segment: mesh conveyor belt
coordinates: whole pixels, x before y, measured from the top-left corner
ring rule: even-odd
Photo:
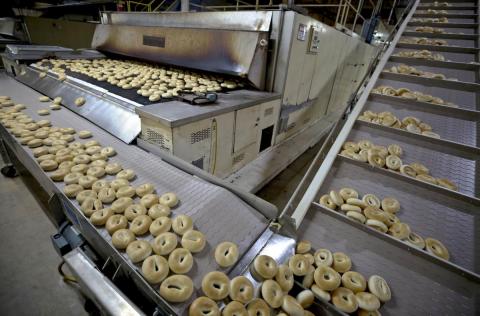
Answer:
[[[36,119],[50,119],[53,125],[63,127],[72,127],[78,130],[90,130],[94,135],[93,139],[98,140],[102,146],[113,146],[118,152],[117,156],[112,157],[109,161],[119,162],[124,168],[131,168],[135,171],[137,176],[132,183],[133,187],[148,182],[154,184],[159,194],[167,192],[174,192],[180,197],[180,205],[172,210],[174,214],[186,214],[194,218],[194,226],[205,234],[207,239],[207,247],[200,253],[194,255],[195,264],[188,275],[193,278],[196,289],[200,288],[201,280],[207,272],[218,269],[213,256],[215,246],[222,241],[232,241],[237,243],[241,254],[246,251],[266,228],[268,221],[264,216],[226,190],[208,183],[198,178],[185,173],[162,161],[157,157],[134,146],[129,146],[65,108],[59,111],[51,111],[51,115],[41,117],[36,114],[37,110],[47,107],[49,103],[41,103],[37,99],[40,94],[1,73],[0,80],[0,93],[11,96],[16,103],[25,103],[28,107],[24,112]],[[97,231],[109,242],[111,238],[104,228]],[[185,305],[175,305],[180,314]],[[65,184],[56,182],[56,186],[60,191]],[[74,215],[83,217],[80,211],[76,209]],[[31,151],[27,149],[28,156],[34,161]],[[134,267],[127,258],[130,268]],[[73,204],[78,207],[78,203],[74,200]],[[110,175],[105,179],[112,179]]]

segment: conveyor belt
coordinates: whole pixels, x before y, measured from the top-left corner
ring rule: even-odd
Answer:
[[[267,227],[269,219],[225,189],[210,184],[198,178],[185,173],[162,161],[157,157],[134,146],[130,146],[113,137],[98,127],[65,108],[59,111],[52,111],[49,116],[40,117],[35,113],[39,109],[47,107],[49,103],[42,103],[37,100],[39,94],[1,73],[0,78],[0,94],[11,96],[14,101],[29,106],[24,112],[36,119],[50,119],[53,125],[63,127],[72,127],[78,130],[90,130],[102,146],[113,146],[119,153],[111,161],[119,162],[124,168],[133,168],[137,176],[132,183],[133,187],[148,182],[153,183],[158,193],[175,192],[180,198],[180,205],[173,210],[173,214],[187,214],[193,218],[195,227],[206,235],[207,247],[200,253],[194,255],[195,265],[188,275],[192,277],[196,289],[200,288],[201,279],[207,272],[220,269],[215,262],[213,254],[216,245],[223,241],[232,241],[237,243],[241,254],[245,253]],[[140,275],[139,266],[132,264],[125,254],[114,249],[110,243],[110,237],[105,229],[96,229],[82,214],[76,201],[67,199],[62,193],[62,199],[66,200],[67,214],[89,241],[97,247],[97,251],[108,255],[130,275],[136,284],[146,291],[145,295],[152,298],[159,304],[164,303],[156,291],[158,286],[152,287],[147,284]],[[4,127],[0,127],[2,137],[7,144],[49,193],[62,191],[64,183],[54,183],[48,179],[47,174],[42,172],[28,149],[20,146]],[[188,303],[172,305],[174,313],[182,314]]]
[[[418,9],[447,10],[450,23],[411,23],[411,17],[434,17],[414,13],[420,1],[416,1],[413,9],[399,30],[341,130],[331,138],[333,143],[329,152],[320,152],[311,166],[320,166],[304,177],[307,188],[296,189],[304,194],[301,199],[293,197],[289,203],[298,203],[294,212],[291,207],[284,210],[284,215],[292,217],[298,230],[299,239],[311,240],[314,247],[344,252],[350,255],[356,271],[366,275],[378,274],[385,278],[391,286],[393,301],[383,305],[379,311],[384,315],[440,314],[445,315],[474,315],[479,313],[478,297],[480,293],[480,212],[480,118],[478,46],[477,28],[478,12],[476,7],[464,5],[469,1],[459,1],[460,8],[456,11],[456,1],[450,6],[436,7],[430,1]],[[450,261],[443,260],[391,236],[349,219],[344,214],[324,207],[318,203],[320,196],[345,187],[355,188],[361,195],[372,193],[381,198],[394,197],[400,201],[401,208],[397,216],[415,232],[424,237],[432,237],[444,243],[450,252]],[[339,155],[345,141],[357,141],[368,139],[376,145],[398,144],[403,148],[402,162],[407,164],[417,161],[426,165],[434,176],[448,178],[457,183],[459,190],[454,191],[392,171]],[[366,109],[377,113],[388,111],[400,119],[411,115],[429,124],[442,138],[437,139],[403,130],[357,119]],[[370,93],[371,89],[382,85],[409,89],[442,98],[446,102],[456,103],[456,107],[411,100],[400,97]],[[392,67],[402,63],[422,71],[443,74],[458,81],[424,78],[419,76],[387,72]],[[442,61],[392,56],[398,52],[411,49],[418,50],[426,49],[444,55],[446,60]],[[449,44],[445,46],[436,46],[398,43],[402,36],[445,39]],[[428,25],[443,28],[447,34],[415,32],[415,27]]]

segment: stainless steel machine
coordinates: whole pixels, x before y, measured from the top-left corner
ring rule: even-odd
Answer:
[[[160,65],[224,76],[240,83],[236,89],[224,89],[218,93],[217,102],[207,105],[194,105],[181,95],[172,99],[153,101],[134,93],[134,89],[127,90],[72,72],[67,72],[67,79],[61,82],[51,69],[42,80],[37,80],[41,69],[34,65],[23,64],[23,69],[17,72],[17,79],[50,97],[63,96],[66,106],[129,144],[139,135],[138,145],[161,156],[174,155],[214,175],[236,183],[242,176],[238,171],[256,159],[266,157],[265,165],[248,177],[251,183],[238,185],[250,191],[256,190],[267,180],[273,177],[310,146],[316,143],[339,117],[368,69],[376,48],[297,12],[288,10],[252,12],[144,13],[103,12],[101,24],[97,25],[91,47],[115,59],[129,58],[146,61],[152,65]],[[73,105],[72,95],[85,97],[87,102],[81,109]],[[274,154],[276,163],[269,163],[271,154],[281,146],[289,148],[289,154]],[[21,59],[20,54],[10,54],[4,58],[14,64]],[[294,149],[286,140],[300,139]],[[79,58],[89,58],[84,50]]]

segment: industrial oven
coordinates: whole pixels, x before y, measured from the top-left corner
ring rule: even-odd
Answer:
[[[67,79],[60,81],[51,66],[41,81],[38,76],[45,64],[31,63],[35,58],[23,51],[31,48],[12,49],[4,55],[8,70],[15,70],[17,79],[51,97],[62,96],[66,106],[129,144],[139,135],[138,144],[145,148],[155,148],[160,155],[169,153],[221,178],[225,178],[274,147],[328,118],[330,123],[339,117],[367,70],[376,48],[363,42],[361,38],[349,36],[300,13],[289,10],[270,11],[162,13],[103,12],[92,41],[92,48],[115,60],[141,60],[155,67],[173,67],[182,71],[192,70],[202,75],[220,76],[223,83],[236,82],[235,87],[217,89],[215,103],[196,105],[191,102],[195,96],[184,90],[177,96],[152,100],[136,93],[136,88],[126,89],[76,72],[66,71]],[[58,52],[42,55],[39,48],[37,59],[51,56],[73,60],[98,58],[89,49],[69,54]],[[81,109],[73,105],[72,95],[83,96],[87,102]],[[298,156],[308,147],[290,148]],[[271,164],[271,168],[280,168],[286,164]],[[277,173],[282,170],[270,170],[264,173]],[[314,137],[317,141],[321,136],[319,131]]]

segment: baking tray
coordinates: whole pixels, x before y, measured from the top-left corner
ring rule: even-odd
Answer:
[[[470,70],[455,69],[439,67],[435,67],[426,65],[410,65],[419,70],[427,72],[438,73],[445,75],[448,78],[455,78],[462,82],[475,83],[476,79],[475,72]],[[385,69],[389,70],[393,66],[397,66],[405,63],[391,61],[387,63]]]
[[[475,60],[475,54],[470,53],[454,52],[438,52],[434,51],[433,53],[438,54],[440,54],[444,56],[446,61],[461,62],[465,63],[474,62]],[[413,49],[408,48],[396,47],[395,51],[394,51],[393,55],[400,53],[402,51],[414,51],[423,50],[420,48],[411,48]]]
[[[175,192],[180,198],[180,205],[173,209],[173,214],[186,214],[193,218],[195,228],[203,232],[206,236],[208,242],[206,248],[200,253],[194,255],[195,263],[189,274],[193,280],[197,290],[200,286],[203,275],[213,270],[222,270],[216,264],[213,254],[216,245],[223,241],[232,241],[238,244],[240,254],[244,254],[252,245],[268,226],[269,219],[227,190],[185,173],[162,161],[157,157],[144,151],[137,147],[127,145],[107,133],[101,129],[64,108],[59,111],[52,111],[50,115],[41,117],[36,114],[36,110],[47,107],[48,103],[42,103],[37,100],[39,94],[28,88],[3,75],[1,79],[1,86],[0,90],[2,94],[10,95],[15,102],[27,104],[28,108],[24,112],[36,119],[50,119],[55,126],[72,127],[78,130],[89,130],[94,134],[94,139],[104,146],[113,146],[118,154],[108,161],[118,162],[125,168],[131,168],[135,170],[137,177],[131,182],[134,187],[144,183],[149,182],[154,184],[159,194],[166,192]],[[128,270],[134,281],[150,291],[147,295],[152,296],[159,303],[167,306],[156,292],[159,286],[149,287],[140,275],[138,266],[131,263],[124,252],[118,252],[110,245],[110,237],[104,228],[96,229],[82,214],[76,201],[69,199],[65,206],[69,209],[67,215],[87,237],[100,247],[99,251],[112,254],[119,253],[118,259],[123,267]],[[31,151],[20,147],[11,136],[9,142],[17,145],[17,154],[26,156],[28,160],[34,161]],[[42,177],[39,182],[53,184],[48,178],[48,174],[41,172],[37,164],[31,164],[34,173]],[[188,307],[189,302],[182,304],[176,304],[171,306],[175,313],[180,314]],[[54,188],[59,192],[63,191],[64,183],[55,183]],[[111,179],[110,175],[104,179]],[[60,193],[65,201],[65,196]]]
[[[480,285],[478,280],[448,269],[440,269],[435,263],[420,256],[404,247],[394,247],[388,240],[374,236],[367,231],[368,228],[358,227],[352,227],[356,225],[338,213],[324,209],[317,204],[313,204],[307,214],[298,231],[299,240],[305,239],[311,241],[314,248],[326,248],[334,252],[343,252],[349,256],[353,263],[352,270],[357,271],[366,277],[376,274],[385,278],[392,290],[392,300],[383,305],[379,310],[382,315],[477,315],[480,310],[480,304],[478,299],[480,292]]]

